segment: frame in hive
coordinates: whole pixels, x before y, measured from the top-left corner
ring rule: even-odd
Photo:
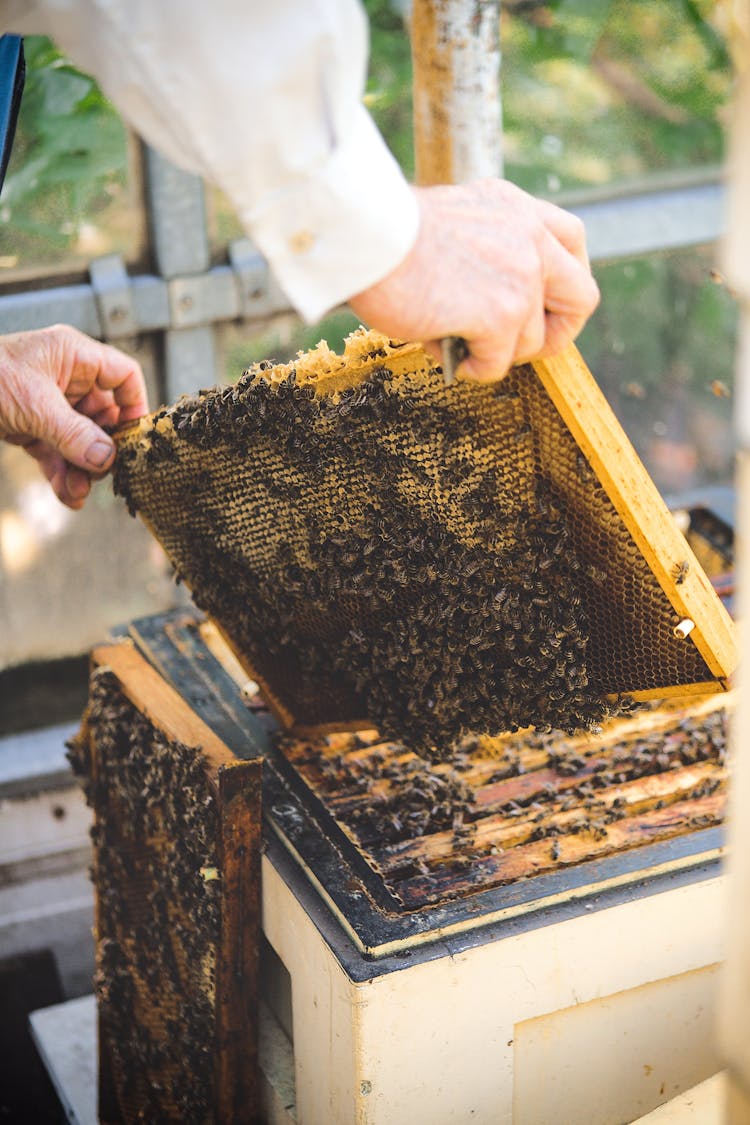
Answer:
[[[718,864],[727,785],[726,724],[733,702],[732,694],[675,699],[628,718],[614,720],[603,732],[573,738],[527,732],[465,746],[448,761],[426,761],[396,742],[382,740],[374,730],[330,733],[310,739],[282,734],[261,699],[242,683],[242,674],[214,626],[192,610],[135,621],[129,629],[135,643],[205,719],[224,718],[227,743],[236,748],[248,743],[264,753],[264,802],[268,853],[280,870],[300,869],[311,883],[310,908],[321,925],[320,894],[360,954],[376,960],[449,934],[463,935],[479,925],[514,923],[592,896],[627,894],[663,879],[702,877]],[[351,971],[364,971],[355,956],[346,962]],[[336,925],[326,930],[326,940],[336,942]]]
[[[614,696],[640,699],[725,690],[736,659],[731,621],[576,350],[514,370],[496,385],[444,384],[441,373],[418,345],[396,345],[372,332],[352,335],[341,358],[323,346],[279,368],[262,364],[246,373],[238,385],[204,392],[159,412],[121,434],[116,486],[152,528],[201,607],[210,615],[283,724],[300,733],[375,722],[386,736],[449,746],[470,728],[492,733],[536,724],[571,731],[597,725]]]
[[[71,746],[71,761],[81,777],[94,813],[94,875],[96,894],[96,982],[99,1028],[99,1119],[109,1125],[145,1120],[251,1123],[259,1120],[257,1074],[257,984],[260,929],[260,761],[240,761],[127,641],[94,650],[89,704],[80,733]]]

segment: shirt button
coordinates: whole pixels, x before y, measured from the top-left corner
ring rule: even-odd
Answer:
[[[292,235],[289,240],[289,244],[292,251],[297,254],[302,254],[308,252],[312,247],[315,241],[315,236],[309,231],[305,230],[301,230]]]

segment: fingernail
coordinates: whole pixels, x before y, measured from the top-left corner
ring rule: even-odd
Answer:
[[[113,451],[113,447],[110,443],[100,440],[95,440],[88,448],[85,455],[87,462],[94,467],[101,468],[110,458]]]

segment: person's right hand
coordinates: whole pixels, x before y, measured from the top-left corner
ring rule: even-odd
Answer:
[[[0,336],[0,438],[21,446],[39,463],[59,499],[70,508],[81,509],[90,490],[91,480],[106,474],[115,456],[115,443],[102,427],[110,428],[146,414],[148,407],[144,378],[139,363],[116,348],[103,344],[68,326],[58,325],[45,329]]]
[[[396,339],[422,341],[439,362],[442,337],[463,337],[471,354],[460,366],[459,374],[482,382],[501,378],[512,365],[555,353],[575,338],[599,302],[599,292],[590,270],[583,224],[578,218],[548,202],[534,198],[507,181],[487,179],[464,185],[415,188],[420,211],[420,228],[414,247],[396,269],[370,288],[349,300],[350,308],[369,325]]]

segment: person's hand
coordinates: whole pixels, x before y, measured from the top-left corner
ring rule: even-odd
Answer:
[[[482,382],[501,378],[512,365],[557,352],[574,339],[599,302],[599,291],[590,271],[582,222],[576,217],[550,203],[536,199],[504,180],[484,180],[465,185],[415,188],[420,209],[420,229],[413,249],[392,273],[348,302],[357,316],[386,335],[403,340],[421,340],[439,362],[441,337],[463,337],[471,353],[460,367],[458,373]]]
[[[58,325],[40,330],[0,336],[0,438],[21,446],[39,463],[59,499],[70,508],[81,509],[90,490],[92,480],[105,474],[114,460],[115,444],[102,427],[110,428],[146,414],[148,406],[143,374],[137,362],[110,345],[103,344],[68,326]]]

